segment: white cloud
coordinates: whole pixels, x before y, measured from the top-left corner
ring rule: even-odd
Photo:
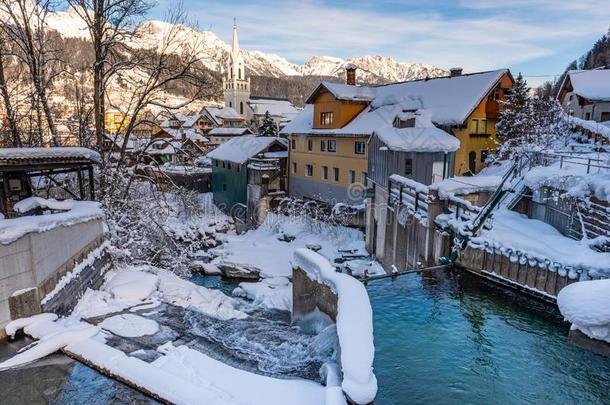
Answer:
[[[463,8],[460,13],[449,16],[439,12],[416,11],[406,5],[403,11],[386,12],[358,6],[354,1],[353,7],[328,5],[317,1],[304,1],[274,2],[266,1],[241,4],[212,2],[192,11],[194,17],[198,18],[202,26],[207,26],[228,40],[233,15],[237,16],[240,26],[240,38],[244,47],[278,54],[293,62],[302,62],[314,55],[329,55],[343,57],[377,54],[392,56],[401,61],[431,63],[446,67],[460,64],[467,70],[477,70],[508,66],[561,52],[562,48],[583,40],[596,37],[607,29],[610,16],[607,0],[583,0],[586,6],[574,5],[577,1],[566,2],[554,0],[515,0],[499,2],[490,0],[461,0],[459,4]]]

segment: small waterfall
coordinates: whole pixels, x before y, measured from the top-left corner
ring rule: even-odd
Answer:
[[[319,371],[322,364],[331,359],[337,342],[336,329],[334,325],[326,326],[317,334],[306,334],[299,326],[291,326],[286,315],[275,311],[265,311],[257,310],[247,319],[222,321],[188,310],[185,315],[185,326],[190,327],[190,333],[204,341],[200,343],[211,356],[239,368],[279,378],[298,377],[320,381]]]

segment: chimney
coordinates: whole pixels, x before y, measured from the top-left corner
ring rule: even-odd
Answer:
[[[356,65],[352,64],[353,63],[349,63],[345,66],[346,72],[346,84],[349,85],[356,85],[356,72],[357,68]]]
[[[455,67],[450,69],[450,77],[457,77],[462,75],[463,69],[460,67]]]

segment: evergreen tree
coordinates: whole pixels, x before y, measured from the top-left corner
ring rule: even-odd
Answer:
[[[499,102],[503,108],[500,113],[499,120],[496,126],[498,138],[504,142],[509,140],[522,139],[526,137],[530,129],[530,105],[529,90],[526,81],[520,73],[516,79],[513,87],[508,92],[506,101]]]
[[[274,120],[270,116],[269,111],[266,111],[263,119],[261,125],[258,130],[259,136],[278,136],[278,129],[276,124]]]

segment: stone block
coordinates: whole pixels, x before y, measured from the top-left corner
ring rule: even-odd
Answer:
[[[30,288],[18,291],[10,296],[8,300],[9,304],[10,314],[12,320],[31,316],[41,312],[40,300],[38,294],[38,290],[35,288]]]

